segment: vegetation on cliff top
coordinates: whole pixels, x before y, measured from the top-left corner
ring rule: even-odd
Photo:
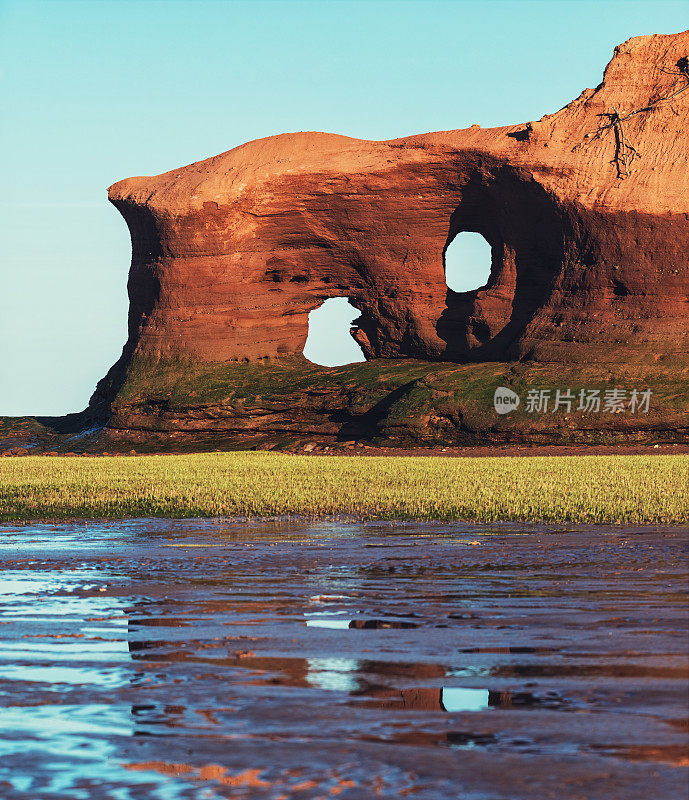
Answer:
[[[687,523],[689,519],[689,456],[602,456],[498,458],[379,458],[290,456],[272,453],[234,453],[196,455],[99,458],[28,457],[0,460],[0,521],[77,518],[250,516],[259,517],[290,515],[312,517],[345,515],[364,519],[497,520],[593,523]]]

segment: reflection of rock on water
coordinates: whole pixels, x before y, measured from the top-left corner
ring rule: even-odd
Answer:
[[[447,671],[443,665],[418,663],[375,661],[342,657],[309,658],[291,657],[264,657],[253,652],[229,651],[226,658],[214,659],[219,667],[235,666],[262,674],[266,672],[277,673],[270,681],[275,685],[313,687],[329,691],[344,692],[362,700],[368,707],[452,713],[489,709],[532,706],[540,702],[533,694],[526,692],[498,691],[461,687],[431,687],[393,688],[374,685],[375,679],[430,680],[446,677]],[[151,617],[129,617],[128,626],[131,635],[127,643],[132,659],[141,660],[175,662],[194,660],[194,652],[186,648],[184,641],[134,639],[141,627],[168,628],[177,624],[170,616]],[[350,620],[347,627],[351,629],[413,629],[419,627],[416,623],[382,620]],[[132,712],[136,717],[158,711],[156,706],[134,706]],[[185,712],[181,706],[176,711],[167,708],[160,710],[168,721]],[[141,612],[141,608],[129,608],[128,613]]]
[[[348,627],[351,629],[414,629],[419,627],[417,623],[395,620],[382,620],[370,619],[368,620],[351,620]]]
[[[404,708],[412,710],[423,710],[432,711],[443,710],[442,699],[442,689],[434,688],[418,688],[416,689],[405,689],[400,692]]]
[[[526,692],[514,692],[507,690],[503,691],[490,691],[488,695],[488,702],[489,706],[497,708],[510,708],[516,706],[529,706],[538,703],[537,699],[533,694]]]
[[[620,539],[619,529],[558,533],[540,527],[537,532],[485,536],[481,556],[459,551],[455,536],[422,543],[437,567],[410,580],[371,570],[372,557],[385,566],[398,547],[417,547],[426,526],[389,538],[381,551],[379,533],[365,541],[336,532],[316,549],[289,545],[277,559],[279,545],[270,539],[256,561],[227,578],[238,547],[231,543],[219,559],[216,527],[207,536],[213,568],[198,567],[197,550],[182,556],[165,546],[153,580],[144,587],[154,598],[144,600],[140,566],[128,584],[122,574],[120,594],[103,597],[91,578],[71,571],[83,559],[83,541],[71,542],[66,574],[85,590],[40,595],[31,583],[11,586],[16,600],[4,607],[2,632],[13,652],[2,669],[3,693],[12,703],[2,720],[3,743],[16,748],[15,762],[5,768],[32,788],[21,796],[42,797],[46,786],[60,784],[65,797],[80,797],[88,780],[91,796],[202,796],[204,790],[235,797],[297,796],[295,785],[311,781],[314,797],[343,786],[329,770],[341,768],[343,780],[355,780],[357,797],[375,797],[379,774],[389,779],[380,796],[456,797],[458,791],[477,797],[557,797],[564,784],[592,800],[685,796],[686,780],[678,766],[686,763],[686,661],[677,644],[684,633],[685,536],[663,529]],[[335,605],[314,605],[312,598],[332,581],[333,565],[339,582],[368,569],[353,598],[334,597]],[[348,628],[350,618],[418,623],[418,629]],[[343,630],[316,630],[303,623],[310,619],[348,624]],[[50,560],[32,562],[26,576],[53,566]],[[457,568],[464,570],[465,590],[457,594]],[[514,593],[515,573],[528,591]],[[4,564],[17,558],[9,542]],[[590,560],[582,575],[581,552]],[[62,548],[55,565],[65,568]],[[301,774],[287,772],[298,763]]]

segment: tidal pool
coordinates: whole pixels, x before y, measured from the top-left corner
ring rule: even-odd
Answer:
[[[128,520],[114,523],[8,526],[0,528],[0,797],[4,800],[194,798],[413,798],[661,800],[686,796],[688,781],[688,529],[627,529],[501,525],[239,523],[216,520]]]

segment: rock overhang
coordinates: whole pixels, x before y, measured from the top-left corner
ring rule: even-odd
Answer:
[[[255,360],[300,354],[307,336],[308,313],[329,297],[346,296],[361,312],[354,335],[368,357],[461,361],[533,359],[558,362],[653,361],[664,357],[685,358],[689,349],[689,170],[688,161],[689,78],[676,66],[689,50],[689,31],[681,34],[636,37],[617,47],[601,84],[542,120],[494,129],[470,128],[375,142],[322,133],[292,133],[253,141],[222,154],[158,176],[127,179],[110,186],[109,197],[126,219],[132,236],[129,337],[124,356],[183,357],[208,362]],[[493,247],[492,270],[485,288],[456,294],[445,285],[442,254],[454,236],[465,229],[481,233]],[[637,154],[620,176],[618,129],[603,126],[614,111],[622,121],[622,132]]]

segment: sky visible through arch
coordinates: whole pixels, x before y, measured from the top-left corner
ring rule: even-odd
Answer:
[[[118,357],[126,337],[126,286],[131,247],[125,223],[106,199],[106,187],[127,176],[156,174],[220,153],[249,140],[288,131],[318,130],[371,139],[388,139],[426,131],[517,123],[555,112],[586,88],[597,84],[615,45],[634,35],[677,32],[689,27],[689,2],[590,0],[444,0],[258,0],[226,2],[219,0],[0,0],[0,415],[60,414],[84,408],[97,381]]]

